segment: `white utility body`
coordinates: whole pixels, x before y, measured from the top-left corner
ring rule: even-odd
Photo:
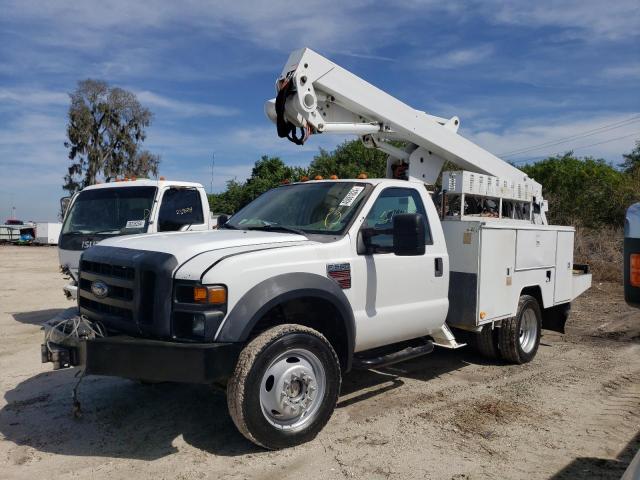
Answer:
[[[387,173],[391,177],[391,164],[405,161],[408,165],[408,180],[431,187],[435,184],[446,160],[466,170],[442,172],[441,220],[450,260],[449,311],[447,323],[452,326],[479,331],[482,325],[516,315],[520,294],[526,289],[537,290],[542,309],[567,304],[591,286],[591,275],[582,270],[573,272],[574,227],[547,226],[546,213],[549,205],[543,198],[541,185],[513,166],[459,135],[460,118],[441,118],[416,110],[309,49],[301,49],[291,54],[275,85],[280,96],[289,87],[288,97],[280,114],[280,122],[286,124],[295,135],[295,127],[302,130],[299,141],[303,143],[310,135],[335,132],[360,135],[365,145],[389,153]],[[278,124],[277,98],[265,103],[265,114]],[[401,149],[391,144],[392,140],[403,142],[406,148]],[[412,288],[411,281],[401,287]],[[471,200],[475,209],[469,212]],[[493,208],[485,208],[488,201]]]
[[[144,233],[154,233],[165,230],[208,230],[214,226],[209,210],[208,200],[203,186],[198,183],[176,181],[141,179],[130,179],[88,186],[67,199],[63,222],[57,230],[54,243],[59,245],[59,259],[61,268],[70,278],[71,282],[62,289],[68,298],[76,299],[79,258],[85,249],[108,237]],[[158,222],[161,210],[166,219],[161,226]],[[180,205],[175,208],[171,208],[177,201]],[[41,231],[38,224],[37,238]],[[176,219],[182,220],[176,225]],[[178,215],[180,208],[183,212]]]
[[[454,349],[471,341],[483,355],[516,363],[530,362],[537,353],[542,327],[563,331],[571,301],[592,283],[586,267],[573,266],[574,228],[547,225],[541,185],[517,169],[457,134],[459,118],[443,119],[414,109],[306,48],[291,55],[277,83],[277,98],[266,103],[266,114],[277,123],[278,134],[300,144],[314,134],[335,132],[359,134],[366,145],[389,153],[388,173],[395,178],[324,180],[291,183],[268,191],[244,207],[215,231],[170,232],[109,238],[86,250],[80,258],[78,300],[81,317],[70,328],[107,334],[102,338],[84,337],[57,345],[55,334],[46,334],[42,360],[54,362],[54,367],[81,366],[86,374],[112,375],[154,381],[217,383],[226,386],[229,411],[236,426],[249,440],[268,448],[281,448],[311,440],[329,419],[337,401],[343,373],[353,368],[378,368],[432,352],[435,344]],[[466,170],[444,173],[441,195],[432,193],[445,159]],[[402,162],[408,163],[408,176],[402,176]]]

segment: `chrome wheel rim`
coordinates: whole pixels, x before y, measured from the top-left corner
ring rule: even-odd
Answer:
[[[521,349],[526,353],[529,353],[533,350],[536,343],[538,330],[537,319],[534,310],[529,308],[523,312],[521,317],[519,335],[519,341]]]
[[[285,430],[301,430],[317,416],[326,390],[326,376],[324,367],[318,357],[313,353],[304,349],[293,349],[285,352],[277,357],[266,369],[260,384],[260,401],[263,414],[269,423],[277,428]]]

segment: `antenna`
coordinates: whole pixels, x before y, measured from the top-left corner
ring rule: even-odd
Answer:
[[[213,194],[213,185],[214,173],[215,157],[215,153],[214,151],[212,155],[211,172],[211,176],[210,191],[210,195]]]

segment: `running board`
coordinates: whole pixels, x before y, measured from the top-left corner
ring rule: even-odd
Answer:
[[[353,367],[357,369],[370,369],[383,367],[422,356],[431,353],[434,349],[434,344],[429,339],[425,344],[413,347],[408,347],[401,350],[384,355],[369,357],[355,357],[353,360]]]
[[[466,345],[466,343],[458,343],[455,338],[455,337],[447,325],[443,323],[443,326],[438,330],[432,333],[431,336],[436,346],[452,349],[460,348]]]

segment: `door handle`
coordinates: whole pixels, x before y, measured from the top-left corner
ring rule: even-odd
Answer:
[[[435,259],[435,277],[442,277],[443,275],[443,259],[440,257],[436,258]]]

